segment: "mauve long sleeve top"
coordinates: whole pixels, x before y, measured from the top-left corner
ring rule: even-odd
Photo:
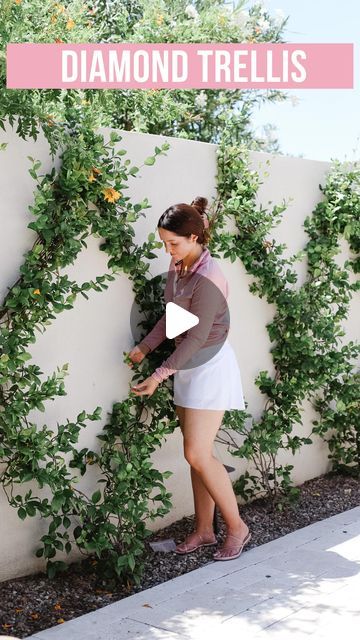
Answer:
[[[221,343],[225,340],[229,329],[229,313],[226,301],[228,294],[228,284],[218,264],[211,255],[208,249],[204,248],[202,253],[196,261],[183,276],[180,276],[181,265],[176,265],[174,258],[171,258],[164,294],[165,303],[173,302],[200,318],[198,324],[175,338],[175,351],[151,374],[157,382],[161,382],[177,371],[183,368],[200,349]],[[147,352],[155,350],[166,338],[166,315],[165,312],[146,337],[137,346],[145,352],[144,346],[149,348]]]

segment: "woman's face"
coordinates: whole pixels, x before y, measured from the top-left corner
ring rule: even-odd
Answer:
[[[159,235],[164,244],[167,253],[169,253],[173,257],[176,262],[185,258],[191,253],[196,245],[197,236],[193,234],[188,238],[177,234],[168,230],[162,228],[158,228]]]

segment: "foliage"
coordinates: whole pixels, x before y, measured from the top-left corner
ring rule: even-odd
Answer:
[[[304,226],[310,238],[305,248],[290,258],[282,257],[286,245],[278,244],[267,235],[279,221],[286,204],[276,205],[270,210],[257,206],[256,197],[260,182],[259,175],[249,167],[248,153],[244,146],[232,143],[231,129],[223,137],[219,150],[218,179],[218,196],[223,205],[220,216],[222,229],[228,217],[236,224],[236,233],[222,232],[216,236],[216,247],[220,255],[233,261],[240,258],[248,273],[255,278],[248,289],[276,306],[275,318],[267,326],[275,370],[274,378],[266,371],[260,371],[255,383],[268,398],[261,419],[252,422],[251,429],[245,428],[241,413],[228,415],[224,423],[225,429],[236,430],[245,437],[241,445],[232,436],[219,439],[227,444],[235,456],[252,460],[258,475],[251,477],[247,471],[236,483],[236,489],[245,500],[253,497],[261,490],[282,508],[282,498],[295,501],[298,491],[291,483],[291,465],[278,464],[276,459],[280,450],[289,450],[294,455],[305,444],[311,444],[312,432],[324,435],[330,429],[337,428],[329,440],[330,456],[337,469],[350,464],[353,473],[359,475],[359,396],[358,373],[353,371],[360,348],[359,344],[338,345],[345,332],[341,324],[348,314],[349,303],[360,286],[359,280],[349,283],[349,272],[360,273],[360,167],[356,164],[349,168],[336,162],[329,173],[325,187],[319,186],[324,195],[312,215],[306,218]],[[305,399],[313,400],[315,409],[322,413],[322,421],[307,437],[293,435],[294,424],[301,424],[300,403]],[[347,240],[354,257],[340,268],[333,257],[339,252],[339,236]],[[293,265],[303,258],[307,258],[308,276],[303,285],[295,287],[298,277]],[[335,409],[330,410],[329,401],[339,398]],[[315,397],[318,390],[323,390],[323,400]]]
[[[144,401],[136,397],[114,405],[110,421],[98,438],[103,443],[99,452],[77,448],[78,439],[88,420],[97,421],[101,419],[101,406],[90,413],[83,409],[75,419],[51,429],[46,425],[40,428],[28,417],[32,410],[45,411],[45,402],[65,394],[64,380],[69,366],[65,364],[45,379],[39,367],[32,363],[28,348],[61,311],[73,309],[78,294],[88,298],[88,290],[103,291],[119,271],[126,272],[133,281],[136,298],[142,299],[148,266],[142,259],[154,257],[153,250],[158,245],[151,236],[140,248],[134,244],[132,226],[149,206],[148,200],[133,205],[125,194],[129,179],[134,178],[141,167],[131,166],[130,160],[124,158],[126,150],[114,148],[122,138],[113,132],[108,143],[90,129],[80,127],[68,137],[68,143],[62,154],[60,170],[40,175],[40,162],[32,158],[30,173],[37,183],[32,214],[35,220],[28,225],[36,234],[32,248],[27,252],[18,280],[9,290],[0,309],[0,439],[1,481],[10,505],[16,508],[20,519],[40,515],[49,521],[49,529],[35,555],[47,559],[47,572],[50,577],[67,567],[64,561],[52,561],[58,550],[70,553],[74,543],[84,553],[94,552],[102,561],[97,568],[108,579],[128,574],[138,582],[142,566],[138,556],[143,553],[145,538],[149,533],[144,521],[166,513],[170,507],[169,495],[163,483],[169,472],[160,473],[152,467],[150,457],[165,435],[177,424],[166,384],[151,402],[152,418],[147,425],[149,403],[145,410]],[[108,254],[110,271],[89,282],[78,284],[62,273],[63,268],[74,262],[91,233],[104,238],[101,249]],[[103,471],[99,483],[106,483],[102,493],[99,488],[89,497],[74,486],[94,463]],[[32,489],[14,496],[14,486],[36,483],[40,489],[50,488],[52,500],[35,495]],[[154,155],[146,159],[144,164],[152,165],[170,146],[165,143],[162,148],[156,147]],[[153,288],[158,300],[160,283],[156,280]],[[148,317],[149,322],[155,322],[155,309]],[[67,465],[65,455],[71,456]]]
[[[29,345],[61,311],[72,309],[78,293],[87,298],[87,290],[102,291],[118,272],[127,273],[132,281],[135,298],[144,317],[141,326],[147,332],[161,315],[161,276],[148,280],[144,258],[152,260],[159,245],[152,233],[141,247],[135,244],[132,225],[149,205],[147,200],[133,205],[124,194],[128,180],[138,174],[140,167],[131,167],[123,149],[113,150],[121,138],[113,132],[107,145],[91,128],[73,124],[59,170],[41,176],[39,162],[32,158],[31,174],[38,184],[31,212],[36,219],[28,225],[37,234],[32,249],[27,253],[17,282],[10,288],[0,311],[1,456],[2,465],[1,480],[10,504],[16,508],[21,519],[38,514],[50,521],[48,533],[42,536],[37,555],[46,559],[49,577],[66,568],[65,562],[53,559],[58,551],[70,552],[74,543],[84,554],[95,553],[98,558],[97,569],[106,579],[140,579],[145,540],[149,532],[145,522],[167,512],[172,504],[163,482],[170,472],[161,473],[151,467],[150,456],[177,424],[171,399],[171,381],[163,385],[147,400],[132,396],[115,404],[109,421],[98,436],[101,446],[98,452],[76,446],[87,420],[100,420],[101,407],[89,413],[85,410],[53,431],[46,425],[40,428],[28,418],[32,409],[45,410],[45,402],[65,393],[66,363],[45,380],[38,366],[30,363]],[[278,245],[267,237],[285,209],[285,202],[268,210],[256,206],[255,200],[260,181],[258,174],[250,169],[246,149],[234,143],[229,127],[218,150],[218,198],[214,203],[215,226],[210,248],[213,255],[234,260],[241,259],[248,273],[255,277],[249,289],[277,306],[277,313],[267,328],[273,346],[274,378],[266,371],[260,371],[255,382],[268,399],[260,420],[252,422],[251,429],[245,427],[246,411],[227,411],[218,441],[226,444],[235,456],[251,460],[256,473],[244,472],[234,487],[245,500],[264,493],[281,509],[285,500],[295,501],[298,493],[291,480],[292,464],[280,464],[277,459],[282,449],[295,453],[313,440],[293,434],[294,424],[301,423],[300,404],[304,399],[314,399],[314,406],[321,415],[321,422],[315,421],[313,432],[325,437],[330,429],[329,450],[335,467],[359,474],[358,373],[353,371],[353,361],[360,349],[354,342],[339,346],[339,338],[345,334],[339,323],[346,318],[352,293],[359,289],[359,282],[349,283],[349,270],[359,273],[359,167],[349,170],[336,163],[327,179],[322,200],[304,224],[310,239],[305,249],[290,258],[283,258],[284,245]],[[72,281],[60,271],[73,262],[92,233],[105,238],[101,247],[108,255],[110,272],[81,284]],[[93,464],[99,467],[104,488],[88,496],[74,486]],[[167,343],[134,369],[133,382],[150,374],[169,352]],[[355,257],[340,268],[334,261],[340,233],[345,236]],[[33,495],[33,490],[14,495],[14,485],[32,481],[51,490],[52,500]],[[308,280],[296,289],[297,276],[292,264],[307,256]],[[151,166],[169,147],[165,145],[143,163]],[[235,223],[235,233],[224,230],[229,219]],[[70,107],[67,119],[76,118]],[[315,396],[322,389],[323,399]],[[63,456],[71,455],[68,465]],[[237,434],[244,437],[240,444]]]
[[[23,139],[29,136],[36,138],[41,130],[48,139],[53,156],[59,143],[64,143],[67,123],[66,114],[70,102],[85,119],[91,119],[94,127],[102,125],[120,129],[181,137],[218,143],[226,117],[230,116],[234,124],[233,133],[238,141],[245,141],[249,147],[272,150],[274,141],[265,142],[263,137],[258,137],[251,128],[251,115],[254,108],[267,101],[284,101],[288,94],[277,90],[254,91],[250,90],[105,90],[6,90],[6,43],[11,42],[69,42],[73,43],[96,42],[166,42],[282,42],[281,33],[287,20],[280,15],[271,16],[259,2],[245,10],[241,1],[234,12],[220,2],[196,2],[196,8],[183,0],[106,0],[69,0],[59,3],[49,0],[2,0],[0,19],[0,124],[4,129],[7,119]]]
[[[128,181],[136,178],[140,170],[124,158],[125,150],[116,147],[122,138],[113,132],[107,144],[94,130],[98,124],[218,142],[218,197],[213,204],[215,225],[210,250],[216,256],[241,261],[253,280],[249,290],[276,306],[276,315],[268,327],[276,376],[260,370],[255,382],[267,399],[263,414],[246,429],[247,412],[227,412],[219,441],[226,443],[234,455],[251,461],[256,472],[245,471],[234,487],[245,500],[264,493],[282,508],[283,500],[295,500],[298,493],[290,475],[293,465],[278,463],[281,451],[300,452],[303,445],[310,444],[312,433],[328,439],[331,460],[335,467],[359,475],[359,375],[352,364],[360,349],[355,343],[339,344],[352,295],[360,288],[358,280],[350,284],[349,273],[360,273],[359,166],[347,167],[335,163],[322,190],[324,196],[304,225],[310,239],[303,251],[290,258],[283,257],[284,247],[268,237],[286,209],[285,201],[269,210],[257,206],[256,195],[261,181],[249,165],[248,149],[258,145],[250,128],[251,111],[258,101],[283,99],[279,92],[257,93],[214,91],[5,91],[5,61],[3,48],[0,56],[1,94],[0,125],[17,123],[17,134],[26,139],[44,132],[53,155],[61,148],[61,168],[42,176],[39,161],[32,158],[31,174],[37,184],[32,212],[33,246],[27,253],[17,281],[9,290],[0,309],[0,478],[9,501],[21,519],[38,515],[50,522],[36,555],[46,558],[49,577],[66,568],[65,562],[54,559],[58,551],[70,552],[74,543],[83,554],[96,553],[98,571],[108,579],[140,579],[147,531],[146,521],[168,512],[171,500],[164,483],[169,472],[161,473],[152,467],[150,456],[177,424],[171,399],[171,380],[160,386],[146,401],[132,395],[115,405],[99,439],[99,451],[76,447],[87,421],[100,421],[101,408],[82,412],[56,429],[36,425],[28,415],[35,410],[45,411],[46,401],[65,394],[66,362],[47,378],[32,360],[28,348],[61,311],[73,309],[76,298],[92,290],[100,292],[122,271],[131,279],[135,298],[143,315],[142,329],[149,330],[161,314],[161,278],[147,279],[148,265],[159,245],[152,233],[141,247],[135,244],[133,225],[150,205],[146,199],[134,205],[125,194]],[[199,0],[193,4],[165,0],[84,3],[76,0],[60,4],[42,0],[2,1],[0,31],[3,47],[10,41],[149,41],[280,41],[284,21],[274,21],[258,3],[246,13],[241,2],[234,13],[217,1]],[[91,233],[104,238],[101,248],[108,256],[108,272],[80,285],[61,271],[75,260]],[[310,398],[321,418],[306,438],[293,433],[295,424],[301,424],[300,402]],[[167,343],[134,369],[133,382],[152,372],[170,351]],[[87,496],[75,486],[94,464],[101,472],[102,488]],[[340,268],[334,261],[340,236],[347,240],[354,256]],[[308,278],[299,288],[294,263],[307,258]],[[51,492],[51,500],[24,488],[27,481]],[[169,148],[165,144],[143,163],[150,166]],[[227,221],[235,223],[235,233],[226,231]],[[25,490],[13,495],[17,483]]]

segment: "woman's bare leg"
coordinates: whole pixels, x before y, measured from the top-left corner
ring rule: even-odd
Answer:
[[[200,479],[206,491],[218,506],[226,523],[228,536],[220,556],[231,555],[231,549],[234,550],[234,539],[230,536],[235,536],[241,540],[246,537],[249,530],[246,524],[240,517],[237,502],[229,476],[223,465],[212,453],[213,445],[216,434],[221,425],[224,411],[205,410],[185,408],[183,432],[184,436],[184,450],[185,456],[192,468]],[[209,525],[209,501],[205,509],[201,506],[200,491],[202,496],[206,495],[202,489],[200,483],[195,480],[195,488],[197,499],[197,505],[200,510],[199,515],[201,524]]]
[[[192,487],[193,488],[194,504],[196,523],[196,530],[201,533],[209,532],[213,532],[213,522],[215,503],[213,499],[209,493],[196,469],[190,467]],[[185,407],[176,406],[176,412],[179,417],[180,427],[184,435]]]
[[[196,534],[202,536],[207,540],[215,540],[213,529],[213,522],[215,503],[213,499],[209,493],[196,469],[190,467],[191,478],[193,493],[195,516],[195,532],[186,538],[185,544],[191,544],[196,541]],[[176,405],[176,412],[179,418],[180,427],[184,435],[185,408]],[[178,545],[180,551],[184,545]]]
[[[190,467],[190,474],[194,500],[195,516],[195,530],[187,536],[183,542],[177,545],[176,550],[181,553],[187,552],[193,548],[197,547],[200,542],[216,542],[216,537],[213,530],[213,523],[215,503],[205,486],[198,472],[192,467]],[[175,405],[176,411],[178,416],[181,430],[184,436],[185,408]]]

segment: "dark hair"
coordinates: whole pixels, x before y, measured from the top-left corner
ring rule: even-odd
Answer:
[[[198,236],[197,241],[200,244],[207,245],[210,239],[210,233],[208,228],[205,228],[205,224],[207,224],[208,218],[206,211],[208,200],[203,197],[196,197],[191,204],[180,203],[170,206],[161,216],[158,222],[158,227],[171,231],[180,236],[188,237],[192,234]]]

